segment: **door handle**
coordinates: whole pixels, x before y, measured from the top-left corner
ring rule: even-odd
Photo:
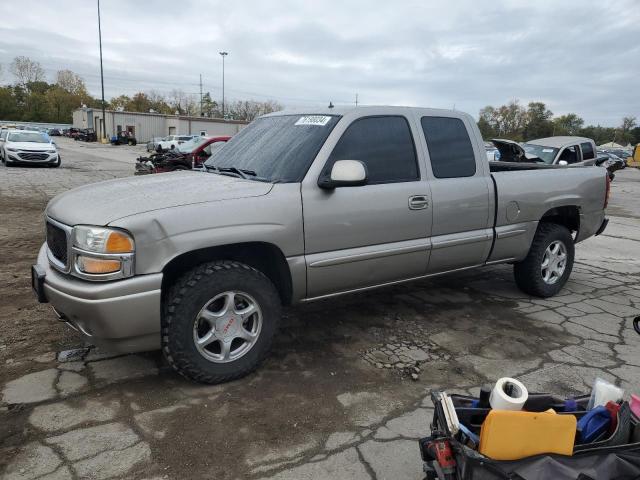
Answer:
[[[415,195],[409,197],[408,204],[409,209],[413,210],[417,210],[424,209],[428,207],[429,203],[428,197],[425,195]]]

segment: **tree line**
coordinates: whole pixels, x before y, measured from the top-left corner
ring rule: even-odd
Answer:
[[[0,86],[0,119],[33,122],[72,123],[72,111],[81,106],[101,108],[101,100],[90,95],[82,78],[70,70],[58,70],[52,83],[47,82],[44,70],[38,61],[19,55],[8,65],[14,82]],[[521,141],[557,135],[577,135],[593,138],[597,144],[613,141],[624,145],[640,143],[640,129],[634,116],[625,116],[618,127],[585,126],[583,119],[574,113],[557,116],[542,102],[530,102],[525,109],[516,99],[503,106],[485,106],[479,113],[478,126],[484,138],[503,138]],[[202,100],[197,96],[175,88],[166,96],[155,91],[139,92],[131,96],[125,95],[114,97],[105,104],[107,109],[137,112],[188,115],[222,118],[221,104],[207,92],[202,95]],[[251,121],[258,116],[283,109],[282,105],[275,101],[236,100],[225,103],[225,117],[230,119]],[[3,73],[0,64],[0,79]]]
[[[640,143],[640,129],[634,116],[623,117],[618,127],[606,127],[590,125],[585,126],[582,118],[573,112],[555,117],[543,102],[530,102],[525,109],[518,100],[514,100],[504,105],[496,107],[492,106],[486,106],[480,110],[479,115],[478,126],[484,139],[501,138],[522,141],[559,135],[583,136],[593,139],[598,145],[612,141],[622,145],[630,144],[634,145]]]
[[[17,56],[8,67],[13,78],[13,82],[0,86],[0,119],[31,122],[72,123],[72,112],[80,107],[102,108],[102,102],[88,93],[84,80],[77,74],[69,70],[61,70],[57,71],[51,84],[47,81],[44,70],[39,62],[23,56]],[[175,88],[166,96],[154,91],[139,92],[131,96],[121,95],[105,102],[105,108],[124,111],[199,116],[222,118],[222,109],[220,103],[212,98],[209,92],[204,93],[200,102],[199,95],[188,94]],[[251,121],[258,116],[283,109],[282,105],[274,101],[235,100],[225,103],[225,117],[229,119]],[[2,76],[2,69],[0,64],[0,79]]]

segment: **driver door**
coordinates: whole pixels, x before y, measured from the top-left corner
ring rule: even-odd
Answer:
[[[322,168],[321,176],[329,175],[333,164],[338,160],[360,160],[368,171],[366,185],[325,189],[318,187],[318,174],[308,175],[302,185],[304,221],[305,255],[307,270],[307,298],[316,297],[388,283],[425,275],[429,256],[431,220],[430,191],[417,156],[414,140],[416,133],[409,120],[403,116],[376,116],[359,118],[348,125],[336,143]]]

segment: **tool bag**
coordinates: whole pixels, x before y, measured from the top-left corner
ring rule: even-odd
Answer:
[[[492,460],[456,440],[448,430],[443,409],[434,399],[434,415],[431,426],[431,435],[420,440],[420,449],[428,480],[591,480],[640,480],[640,441],[629,443],[631,438],[640,438],[640,425],[628,408],[621,408],[618,414],[618,424],[613,434],[601,441],[575,446],[573,456],[550,454],[536,455],[517,460],[503,461]],[[578,419],[586,413],[586,406],[589,400],[589,395],[580,396],[575,398],[580,410],[575,412],[564,412],[564,399],[548,394],[530,394],[523,409],[529,411],[542,412],[552,408],[561,415],[574,414]],[[456,395],[450,395],[460,422],[466,426],[474,433],[479,434],[481,425],[490,409],[473,407],[475,397]],[[449,442],[455,462],[455,473],[444,475],[437,463],[428,453],[425,447],[429,442],[443,437]]]

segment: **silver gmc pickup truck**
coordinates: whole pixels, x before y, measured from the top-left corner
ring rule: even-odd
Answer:
[[[512,263],[517,287],[531,295],[546,297],[556,294],[568,280],[574,260],[574,244],[604,230],[609,183],[606,169],[595,167],[572,168],[524,163],[488,162],[480,132],[471,116],[457,111],[396,107],[361,107],[303,112],[281,112],[260,117],[238,134],[205,164],[204,171],[189,171],[120,179],[80,187],[53,198],[46,209],[46,241],[32,270],[33,287],[40,302],[51,302],[58,316],[87,338],[88,343],[123,352],[162,349],[169,363],[180,373],[199,382],[214,383],[237,378],[255,369],[267,354],[284,306],[490,264]]]

